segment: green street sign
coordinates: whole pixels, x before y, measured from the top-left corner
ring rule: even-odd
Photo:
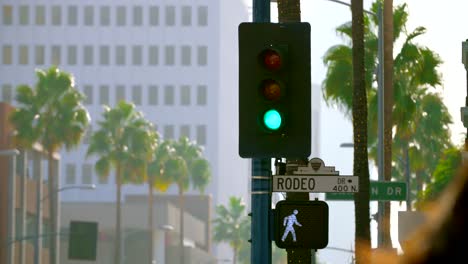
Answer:
[[[407,187],[405,182],[384,182],[370,181],[370,200],[375,201],[402,201],[406,200],[407,191]],[[354,195],[351,193],[326,193],[326,200],[354,200]]]

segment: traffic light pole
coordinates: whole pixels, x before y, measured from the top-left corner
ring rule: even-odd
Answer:
[[[311,249],[294,248],[290,249],[287,249],[287,264],[300,263],[314,263],[313,260],[315,260],[315,255],[313,258],[312,254],[316,255]],[[302,166],[307,165],[308,161],[307,158],[302,160],[288,160],[286,166],[286,175],[292,175],[294,171],[296,171],[298,166]],[[286,197],[286,201],[309,201],[309,193],[303,192],[288,192]]]
[[[251,213],[251,263],[266,264],[271,264],[271,243],[270,230],[271,192],[270,188],[271,184],[271,158],[261,158],[263,159],[254,158],[252,161],[251,197],[251,204],[252,208]],[[253,22],[270,22],[270,0],[253,0]]]

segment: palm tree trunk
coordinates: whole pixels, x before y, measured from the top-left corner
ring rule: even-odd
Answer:
[[[278,19],[281,23],[294,22],[299,22],[301,21],[300,14],[300,0],[279,0],[277,1],[278,9]]]
[[[116,235],[115,242],[115,264],[120,264],[121,262],[121,208],[121,165],[117,163],[116,170],[116,183],[117,187],[116,196],[116,226],[115,237]]]
[[[57,188],[55,181],[54,167],[53,160],[53,156],[54,150],[50,148],[48,150],[48,182],[49,204],[49,215],[50,233],[52,234],[49,238],[50,245],[49,250],[49,256],[50,264],[57,264],[57,235],[58,237],[57,230],[58,232],[57,223],[57,217],[56,213],[57,211],[55,199],[57,198],[56,194]]]
[[[363,0],[351,0],[352,20],[352,39],[353,47],[352,51],[353,61],[353,101],[352,114],[353,118],[354,158],[353,173],[359,177],[359,191],[355,196],[355,230],[356,264],[368,263],[366,256],[370,251],[370,224],[369,201],[369,174],[367,144],[367,120],[368,116],[367,107],[367,96],[365,86],[364,49],[364,32],[363,9]]]
[[[407,185],[407,197],[406,201],[407,207],[407,211],[411,211],[412,209],[412,201],[411,192],[412,194],[411,185],[411,175],[410,168],[409,149],[407,140],[404,140],[402,150],[403,148],[403,155],[404,163],[405,169],[404,167],[405,173],[405,178]]]
[[[393,0],[384,0],[383,18],[384,28],[383,26],[384,34],[384,66],[383,64],[384,72],[384,108],[384,181],[391,181],[392,169],[392,133],[393,123],[392,119],[393,97]],[[390,232],[390,217],[391,211],[390,206],[390,202],[384,202],[384,212],[382,221],[383,227],[383,247],[392,247]]]
[[[182,184],[179,184],[178,189],[179,187],[179,198],[180,216],[179,214],[180,220],[180,237],[179,241],[180,245],[180,264],[184,264],[185,263],[184,254],[184,242],[183,244],[184,238],[184,203],[183,188]]]
[[[237,264],[237,257],[239,250],[239,246],[237,245],[233,247],[233,262],[231,263],[236,264]]]
[[[149,192],[148,201],[148,219],[149,239],[149,264],[152,264],[153,256],[153,245],[154,233],[153,212],[153,182],[152,177],[148,176],[148,194]]]

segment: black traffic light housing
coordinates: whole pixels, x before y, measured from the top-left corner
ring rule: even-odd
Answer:
[[[298,158],[309,157],[311,148],[311,108],[310,25],[306,23],[241,23],[239,27],[239,155],[244,158],[261,157],[275,157]]]
[[[69,235],[68,256],[69,259],[78,260],[85,260],[94,261],[96,260],[97,250],[98,222],[70,221]]]
[[[319,249],[325,248],[328,243],[329,209],[327,204],[323,201],[288,201],[284,200],[277,203],[275,211],[274,231],[275,243],[280,248],[296,248]]]

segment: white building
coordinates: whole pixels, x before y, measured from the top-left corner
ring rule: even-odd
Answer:
[[[113,106],[121,99],[133,102],[157,128],[165,139],[186,136],[204,146],[204,153],[210,162],[212,170],[212,180],[205,192],[213,195],[213,205],[225,204],[231,195],[247,197],[249,176],[248,161],[239,158],[237,147],[237,77],[237,27],[239,23],[248,20],[247,8],[242,1],[184,0],[79,0],[0,0],[1,9],[0,16],[0,100],[14,103],[14,88],[21,84],[34,85],[36,81],[34,69],[57,65],[63,70],[74,74],[77,88],[87,96],[85,104],[92,117],[92,128],[96,129],[102,110],[101,104]],[[80,184],[97,184],[97,190],[69,190],[61,193],[61,201],[115,201],[115,183],[112,173],[109,179],[99,179],[92,168],[96,157],[85,158],[87,147],[86,141],[76,150],[62,153],[60,185],[64,186]],[[146,186],[124,186],[123,195],[146,193]],[[170,192],[174,193],[176,188],[170,188]]]

